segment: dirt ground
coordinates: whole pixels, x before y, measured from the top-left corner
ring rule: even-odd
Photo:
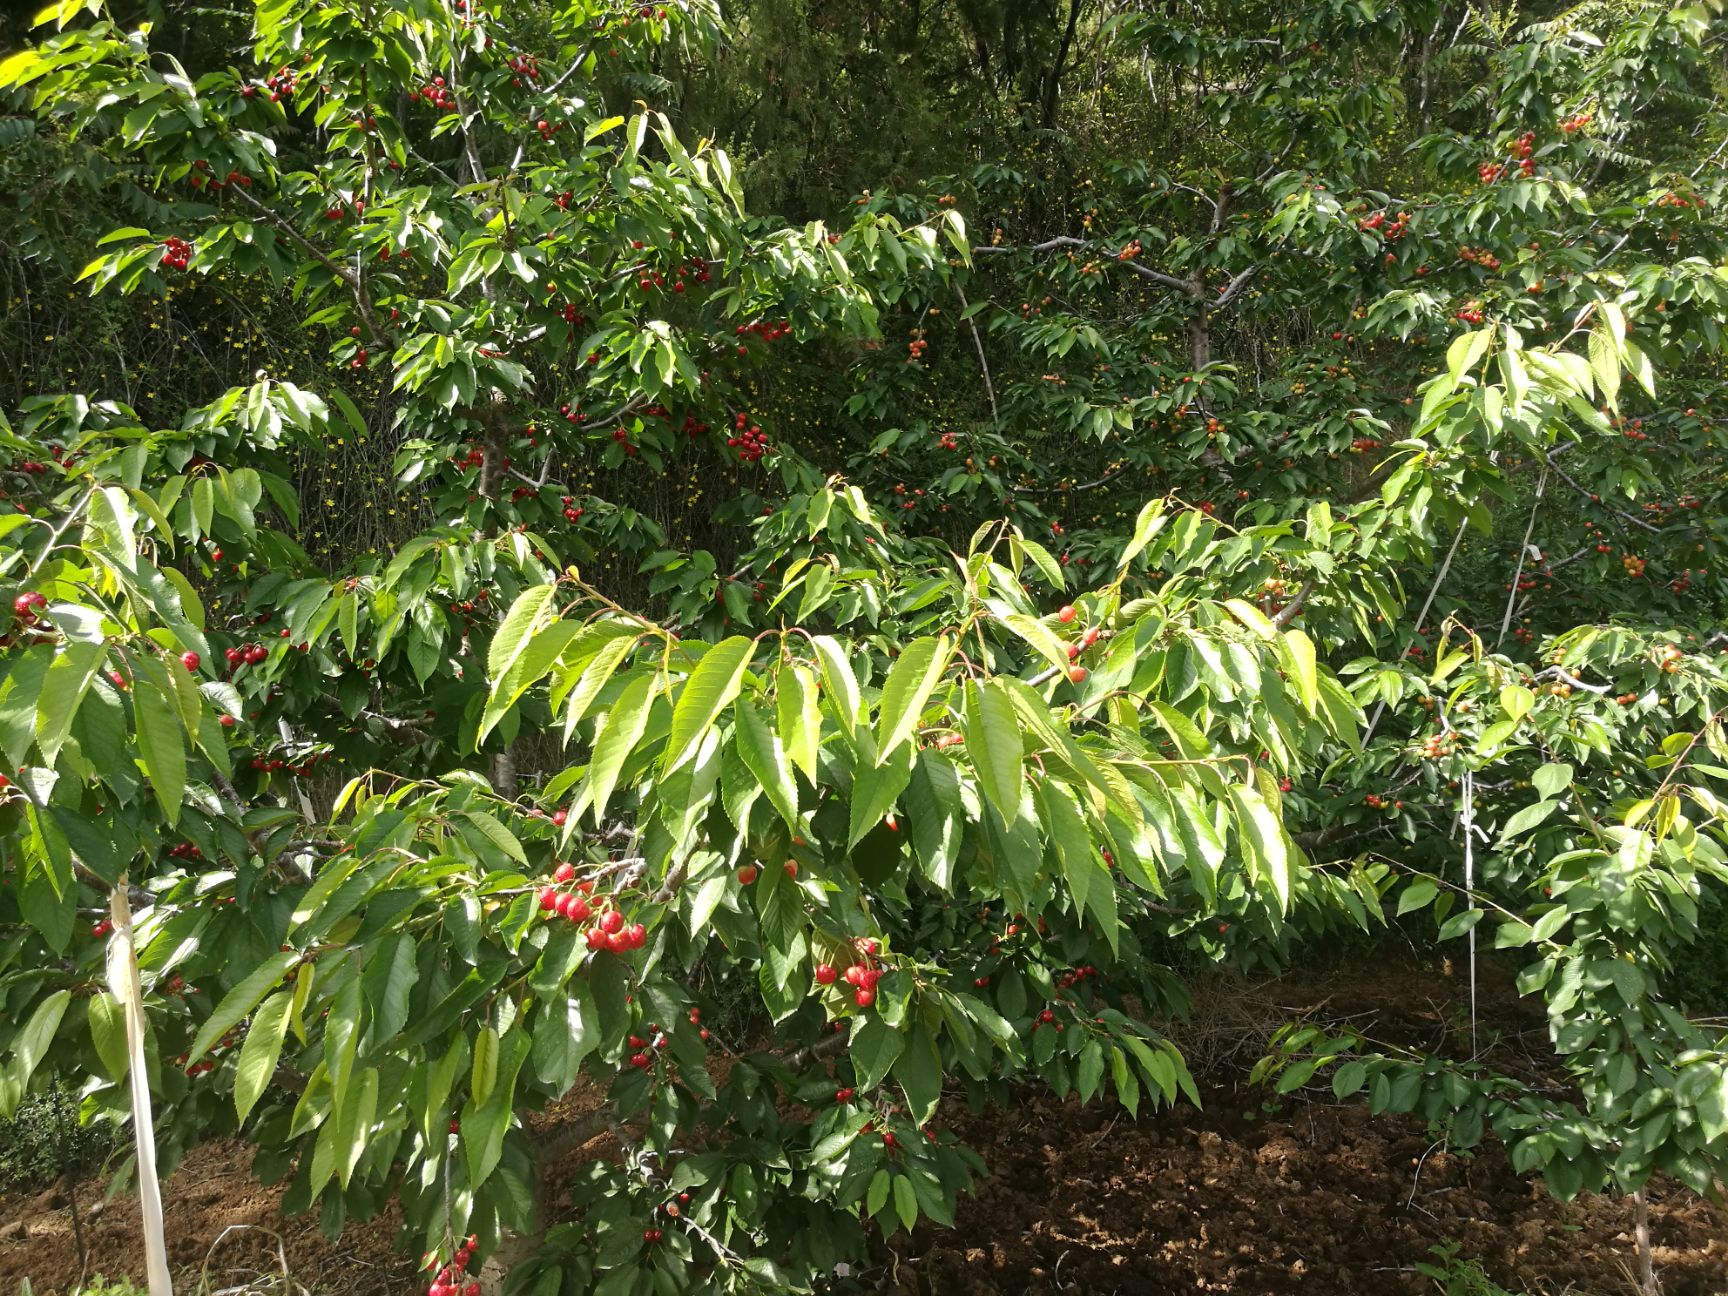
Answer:
[[[1497,1147],[1460,1157],[1434,1145],[1419,1121],[1370,1117],[1363,1105],[1334,1103],[1325,1091],[1279,1098],[1235,1085],[1278,1022],[1298,1017],[1351,1023],[1405,1043],[1433,1045],[1468,1030],[1462,980],[1445,967],[1410,967],[1252,986],[1212,984],[1199,995],[1195,1021],[1178,1040],[1204,1077],[1205,1104],[1128,1118],[1121,1110],[1029,1094],[1009,1112],[940,1118],[983,1154],[993,1173],[961,1207],[956,1230],[921,1229],[893,1239],[861,1277],[864,1287],[903,1296],[1104,1296],[1135,1293],[1359,1293],[1391,1296],[1437,1290],[1413,1270],[1439,1242],[1457,1242],[1492,1278],[1516,1292],[1616,1296],[1632,1292],[1630,1218],[1625,1203],[1601,1198],[1557,1204],[1538,1183],[1515,1176]],[[284,1220],[277,1211],[279,1192],[253,1183],[244,1147],[219,1143],[195,1151],[165,1186],[173,1265],[193,1280],[208,1258],[212,1290],[286,1271],[317,1296],[405,1295],[416,1290],[412,1260],[391,1250],[397,1221],[388,1215],[329,1243],[310,1216]],[[1650,1193],[1657,1261],[1667,1296],[1721,1296],[1728,1291],[1728,1211],[1665,1181]],[[0,1200],[0,1292],[29,1276],[39,1294],[64,1291],[79,1275],[64,1186],[34,1196]],[[92,1273],[143,1275],[133,1198],[118,1195],[93,1219],[88,1184],[81,1200]],[[1485,1038],[1510,1065],[1540,1058],[1540,1022],[1500,978],[1483,982],[1478,1019]]]

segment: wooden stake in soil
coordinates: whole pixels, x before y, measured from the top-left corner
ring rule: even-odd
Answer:
[[[136,1151],[136,1170],[150,1296],[172,1296],[172,1285],[166,1254],[164,1219],[154,1144],[153,1111],[144,1046],[145,1024],[126,875],[122,874],[110,894],[110,910],[113,929],[107,952],[107,969],[111,993],[123,1007]]]

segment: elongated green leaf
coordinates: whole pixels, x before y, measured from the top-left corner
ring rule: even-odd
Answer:
[[[981,686],[969,681],[965,687],[966,711],[966,749],[978,773],[980,787],[985,799],[997,812],[1006,827],[1018,816],[1023,778],[1023,744],[1014,706],[1008,695],[991,681]]]
[[[530,1036],[519,1026],[515,1026],[503,1037],[498,1047],[495,1080],[488,1098],[483,1102],[472,1100],[464,1107],[461,1122],[462,1143],[471,1185],[478,1186],[489,1178],[501,1159],[503,1142],[511,1122],[518,1074],[531,1049]]]
[[[279,983],[301,955],[294,951],[271,953],[262,963],[225,995],[198,1033],[188,1054],[188,1063],[198,1061],[218,1039],[255,1009],[269,991]]]
[[[872,1015],[859,1020],[853,1031],[848,1052],[853,1065],[858,1089],[867,1092],[880,1084],[904,1049],[905,1037],[900,1031],[888,1025],[881,1017]]]
[[[496,1084],[500,1041],[497,1031],[491,1025],[482,1027],[475,1041],[470,1080],[470,1092],[473,1103],[477,1106],[485,1104]]]
[[[783,667],[777,676],[777,715],[780,741],[792,763],[814,783],[816,778],[821,722],[816,678],[804,666]]]
[[[236,1071],[234,1098],[238,1119],[243,1123],[273,1078],[280,1056],[293,997],[291,991],[285,989],[270,996],[256,1012],[241,1049]]]
[[[583,669],[579,678],[566,699],[561,700],[564,710],[564,735],[566,742],[624,658],[638,641],[634,636],[620,636],[605,643]],[[560,703],[554,699],[554,711]]]
[[[1150,501],[1142,508],[1137,518],[1134,531],[1128,543],[1124,548],[1120,561],[1120,568],[1125,571],[1131,562],[1170,520],[1163,512],[1165,502],[1161,497]]]
[[[1287,673],[1293,678],[1299,698],[1310,715],[1317,715],[1320,702],[1320,690],[1315,647],[1307,635],[1300,630],[1286,629],[1279,639],[1279,650]]]
[[[479,725],[476,741],[482,740],[524,694],[548,673],[559,656],[581,632],[579,626],[568,622],[560,622],[536,631],[516,656],[502,676],[495,678]]]
[[[822,666],[823,679],[834,702],[834,714],[848,734],[852,733],[862,712],[862,702],[860,688],[845,649],[831,636],[817,635],[811,640]]]
[[[147,680],[139,678],[133,690],[135,721],[139,745],[139,754],[157,799],[170,825],[178,822],[185,788],[186,774],[185,735],[174,705],[166,693]]]
[[[756,644],[746,636],[734,636],[715,645],[706,652],[684,683],[673,711],[661,772],[669,772],[693,753],[700,738],[738,694]]]
[[[769,800],[789,828],[796,830],[798,826],[797,786],[786,753],[779,738],[754,703],[747,698],[740,697],[734,704],[734,731],[739,755],[748,769],[760,782]]]
[[[1092,840],[1079,807],[1066,787],[1053,779],[1040,785],[1039,795],[1045,829],[1055,850],[1062,873],[1068,884],[1077,912],[1085,909],[1095,879],[1104,873],[1103,861],[1095,856]]]
[[[1282,828],[1275,813],[1256,789],[1233,783],[1229,788],[1230,798],[1234,806],[1241,839],[1245,842],[1251,863],[1258,864],[1269,882],[1283,912],[1288,912],[1291,884],[1288,853]]]
[[[952,641],[944,635],[918,639],[905,647],[891,669],[882,689],[877,718],[877,761],[880,765],[899,745],[910,737],[935,686],[948,665],[952,650]]]
[[[1270,620],[1256,608],[1238,597],[1224,600],[1224,606],[1245,626],[1262,639],[1269,641],[1275,638],[1277,633]]]
[[[886,816],[911,780],[915,751],[909,745],[902,747],[885,765],[866,767],[856,775],[852,791],[849,821],[849,847],[855,845]]]
[[[26,1089],[35,1070],[46,1055],[64,1016],[71,997],[68,990],[59,990],[50,995],[41,1002],[12,1043],[12,1063],[11,1074],[20,1091]]]
[[[1062,640],[1044,624],[1035,618],[1022,613],[1008,613],[1000,618],[1005,625],[1060,671],[1066,671],[1069,664],[1067,649]]]
[[[29,699],[36,705],[35,736],[45,761],[51,764],[69,733],[80,706],[106,653],[103,643],[74,640],[67,642],[49,665],[41,682],[40,693]]]
[[[494,636],[488,655],[488,675],[496,690],[497,683],[526,648],[530,639],[537,629],[556,591],[556,585],[547,584],[531,587],[516,598]]]
[[[592,807],[595,821],[602,823],[605,809],[625,763],[646,729],[653,701],[651,689],[655,679],[645,672],[628,683],[608,714],[605,726],[597,740],[583,793]]]
[[[117,1082],[125,1081],[129,1066],[129,1056],[125,1035],[124,1010],[116,999],[108,992],[100,991],[88,1000],[88,1019],[93,1045],[104,1072],[111,1079]]]
[[[376,1116],[380,1085],[380,1076],[377,1067],[367,1067],[360,1074],[356,1082],[350,1085],[336,1112],[333,1137],[336,1153],[336,1170],[338,1181],[343,1188],[347,1188],[367,1145]]]

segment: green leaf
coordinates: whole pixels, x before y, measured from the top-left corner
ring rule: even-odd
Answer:
[[[68,641],[47,667],[39,693],[28,700],[35,704],[35,737],[46,762],[52,764],[70,731],[80,706],[107,651],[102,642]]]
[[[1170,520],[1163,512],[1165,501],[1161,498],[1156,498],[1144,505],[1138,515],[1133,533],[1121,556],[1120,568],[1125,571],[1133,560]]]
[[[1266,641],[1271,641],[1277,638],[1277,631],[1270,620],[1258,609],[1238,597],[1224,600],[1223,606],[1257,636]]]
[[[1044,827],[1054,848],[1077,912],[1084,911],[1095,880],[1104,870],[1101,859],[1095,859],[1092,840],[1080,808],[1067,787],[1050,779],[1040,786],[1038,793]],[[1101,881],[1109,885],[1107,875]]]
[[[462,1113],[460,1128],[470,1185],[476,1187],[485,1182],[497,1167],[502,1155],[503,1142],[512,1120],[518,1073],[532,1046],[527,1032],[518,1027],[510,1030],[498,1044],[495,1082],[486,1100],[480,1101],[472,1096]]]
[[[566,741],[615,672],[618,666],[639,640],[634,636],[625,635],[608,640],[581,671],[567,697],[561,700],[564,711],[564,731]],[[559,706],[556,688],[554,694],[554,711]]]
[[[887,815],[910,781],[915,755],[913,748],[905,745],[885,765],[865,767],[856,775],[852,790],[849,821],[848,848],[854,846]]]
[[[1499,702],[1502,710],[1509,719],[1515,722],[1527,715],[1534,706],[1535,696],[1531,690],[1521,685],[1508,684],[1499,691]]]
[[[1065,672],[1070,664],[1066,645],[1052,630],[1037,619],[1026,614],[1009,612],[999,617],[1005,625],[1060,671]]]
[[[744,675],[755,648],[754,640],[744,636],[734,636],[715,645],[706,652],[685,681],[673,710],[662,769],[667,774],[693,753],[700,738],[739,693]]]
[[[1396,913],[1400,916],[1421,908],[1430,903],[1438,893],[1438,888],[1433,881],[1426,879],[1419,879],[1404,889],[1400,896]]]
[[[199,1031],[187,1056],[188,1063],[197,1062],[215,1042],[254,1010],[270,990],[277,985],[300,957],[299,953],[291,950],[273,953],[223,997],[215,1010]]]
[[[88,1004],[88,1020],[94,1048],[105,1073],[117,1083],[125,1080],[129,1067],[129,1055],[125,1035],[124,1010],[116,999],[105,990],[92,995]]]
[[[1439,927],[1438,939],[1443,940],[1451,939],[1470,931],[1481,919],[1484,911],[1477,909],[1471,909],[1455,914]]]
[[[525,649],[531,637],[539,627],[541,620],[557,589],[554,584],[532,586],[515,599],[495,634],[488,653],[488,676],[495,686]]]
[[[912,1182],[904,1173],[893,1176],[893,1195],[896,1213],[903,1226],[908,1232],[915,1226],[918,1216],[918,1210],[915,1191]]]
[[[866,1194],[866,1212],[873,1216],[880,1212],[886,1204],[891,1190],[891,1177],[886,1169],[878,1169],[873,1177]]]
[[[741,696],[734,704],[734,732],[739,754],[747,768],[760,782],[770,802],[790,829],[798,829],[797,787],[784,749],[779,738],[755,704]]]
[[[946,669],[952,652],[952,641],[945,635],[917,639],[904,648],[890,670],[880,697],[877,721],[877,763],[881,764],[899,745],[910,737],[936,684]]]
[[[1019,815],[1024,753],[1021,734],[1012,700],[990,681],[981,687],[969,680],[965,687],[966,713],[966,749],[979,775],[979,785],[986,801],[996,810],[1006,827]]]
[[[12,1057],[11,1078],[21,1093],[27,1089],[32,1075],[49,1050],[71,999],[70,990],[58,990],[44,999],[12,1042]]]
[[[1571,783],[1574,772],[1571,764],[1561,763],[1549,763],[1538,768],[1531,776],[1531,783],[1544,799],[1557,798]]]
[[[491,1095],[497,1080],[500,1040],[497,1032],[491,1025],[482,1027],[475,1041],[470,1080],[471,1101],[477,1106],[483,1105]]]
[[[165,693],[150,681],[140,678],[133,688],[135,721],[142,764],[165,816],[171,825],[178,823],[184,794],[186,777],[186,755],[183,730],[171,701]]]
[[[877,1015],[860,1018],[852,1033],[849,1050],[858,1089],[868,1091],[880,1084],[905,1048],[905,1037]]]
[[[847,651],[833,636],[817,635],[810,638],[821,663],[823,679],[834,702],[834,712],[848,734],[852,733],[863,714],[861,691],[847,655]]]
[[[935,1042],[926,1026],[920,1023],[914,1029],[904,1051],[893,1064],[893,1074],[907,1096],[909,1114],[915,1123],[922,1125],[933,1117],[940,1099],[943,1078],[940,1058]]]
[[[376,1067],[368,1067],[359,1075],[358,1082],[349,1085],[334,1114],[332,1140],[335,1151],[337,1179],[341,1186],[346,1190],[369,1141],[376,1114],[381,1075]]]
[[[1279,653],[1287,672],[1293,679],[1304,708],[1312,715],[1317,714],[1320,703],[1320,689],[1314,644],[1302,630],[1286,629],[1279,639]]]
[[[291,991],[281,990],[267,999],[255,1014],[240,1052],[236,1071],[234,1097],[238,1120],[243,1123],[269,1084],[275,1072],[283,1044],[292,997]]]
[[[651,692],[655,677],[643,673],[628,683],[608,714],[605,726],[597,740],[583,793],[591,804],[596,824],[602,823],[605,809],[625,763],[646,729],[653,700]]]
[[[1352,1059],[1338,1068],[1332,1079],[1332,1087],[1335,1097],[1341,1100],[1358,1092],[1366,1081],[1367,1069],[1363,1061]]]
[[[789,759],[813,783],[816,779],[821,730],[821,717],[815,677],[803,666],[782,667],[776,677],[776,702],[780,741]]]
[[[1546,820],[1559,806],[1559,802],[1544,800],[1525,807],[1514,814],[1507,820],[1501,831],[1500,839],[1503,843],[1537,826]]]
[[[1275,813],[1256,789],[1233,783],[1228,789],[1242,838],[1247,845],[1251,860],[1261,867],[1276,896],[1281,912],[1288,912],[1291,884],[1288,853],[1282,827]]]

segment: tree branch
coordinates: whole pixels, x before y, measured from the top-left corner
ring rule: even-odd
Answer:
[[[386,344],[386,338],[377,321],[363,285],[352,270],[340,264],[319,248],[285,217],[254,197],[243,188],[231,187],[228,192],[239,198],[248,207],[284,233],[300,248],[329,271],[349,289],[366,330],[369,341],[380,346]]]

